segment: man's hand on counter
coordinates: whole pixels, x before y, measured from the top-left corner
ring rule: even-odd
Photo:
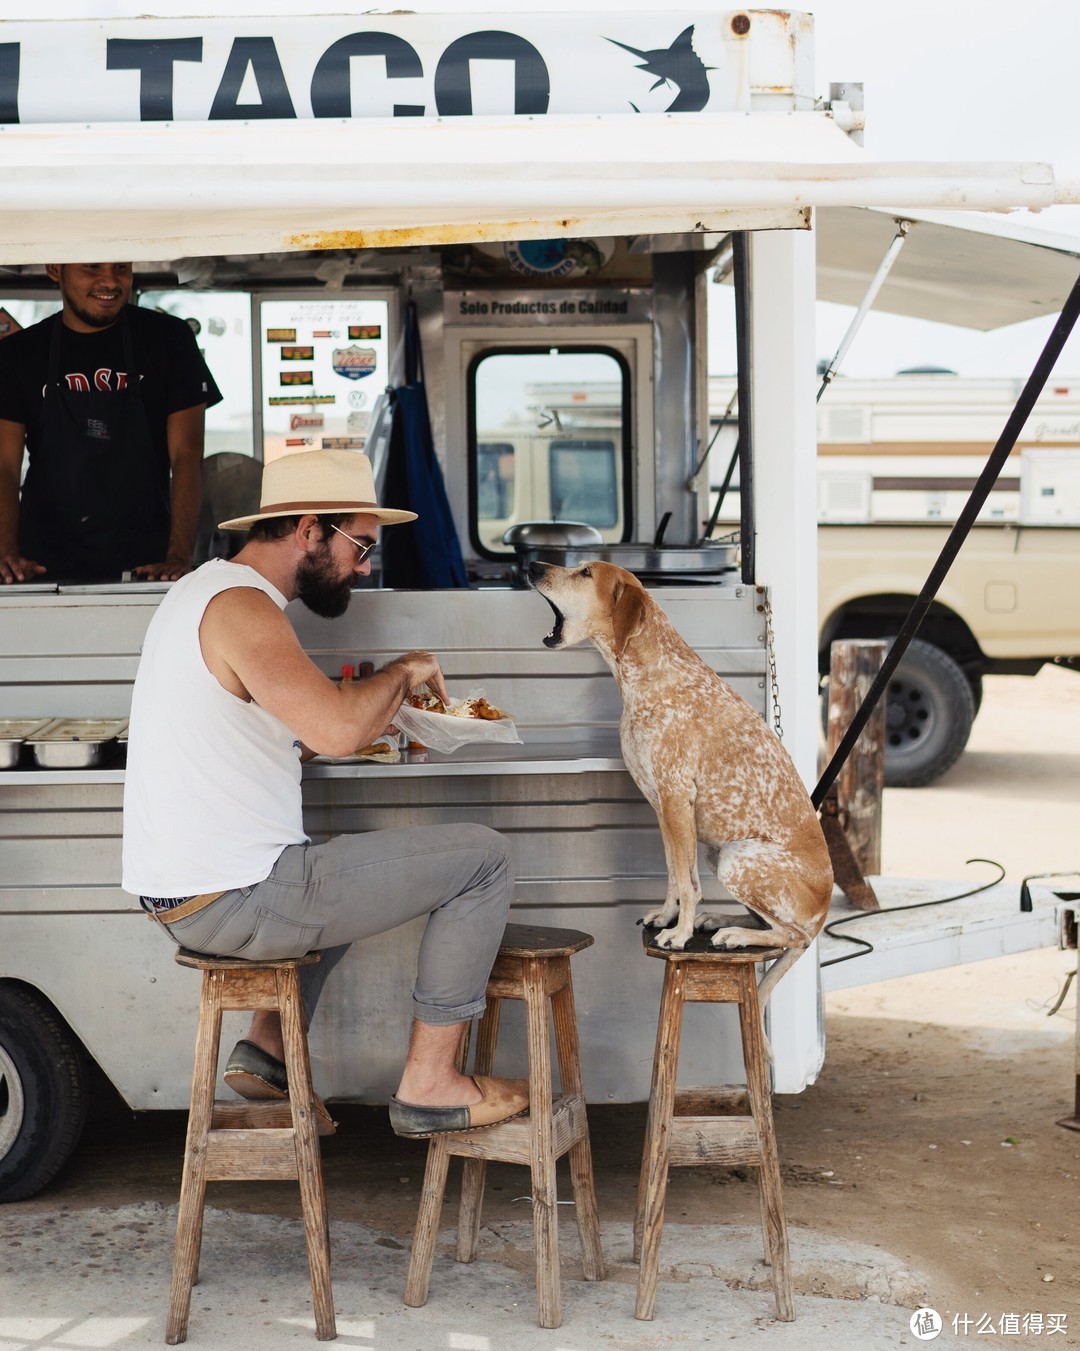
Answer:
[[[15,552],[0,554],[0,582],[7,584],[17,582],[30,581],[45,573],[46,567]]]
[[[178,559],[167,559],[163,562],[141,565],[133,569],[133,575],[140,580],[153,581],[174,581],[189,573],[192,569],[191,562]]]

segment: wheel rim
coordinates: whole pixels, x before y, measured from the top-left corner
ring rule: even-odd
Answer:
[[[921,746],[933,732],[937,720],[933,704],[924,690],[916,683],[898,676],[890,682],[886,707],[886,745],[894,754],[902,755]]]
[[[0,1160],[6,1157],[14,1146],[23,1125],[25,1105],[21,1078],[13,1062],[0,1045]]]

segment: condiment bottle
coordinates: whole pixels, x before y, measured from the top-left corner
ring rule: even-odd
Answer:
[[[354,677],[354,667],[350,664],[344,664],[341,669],[341,681],[343,684],[353,681]]]

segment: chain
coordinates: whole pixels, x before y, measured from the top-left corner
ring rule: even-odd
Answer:
[[[772,609],[768,589],[760,588],[760,593],[763,597],[763,602],[758,608],[764,614],[766,650],[770,677],[773,712],[773,726],[778,739],[783,740],[783,732],[775,647],[775,638],[772,620]]]

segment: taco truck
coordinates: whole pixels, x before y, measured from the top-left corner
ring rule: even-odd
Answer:
[[[260,464],[302,448],[364,449],[384,476],[405,331],[418,341],[436,452],[469,578],[467,588],[402,590],[377,571],[333,624],[290,607],[303,646],[328,677],[421,644],[439,654],[453,694],[479,687],[515,717],[522,743],[406,757],[398,764],[311,762],[304,771],[305,822],[311,838],[390,825],[480,821],[506,833],[515,847],[517,919],[584,929],[596,937],[576,974],[586,1087],[592,1102],[647,1099],[659,972],[641,958],[636,920],[661,895],[665,874],[659,830],[619,757],[617,688],[595,650],[547,651],[548,607],[520,584],[523,562],[605,556],[633,567],[696,650],[778,729],[809,785],[818,748],[814,381],[815,211],[1040,207],[1078,195],[1046,165],[879,163],[862,151],[856,86],[817,97],[810,16],[774,10],[619,10],[573,14],[375,14],[116,17],[0,21],[0,137],[8,170],[0,232],[0,327],[25,326],[58,307],[41,271],[45,263],[135,259],[137,300],[189,321],[226,398],[208,413],[202,558],[237,547],[213,526],[257,504]],[[124,727],[143,634],[166,585],[118,580],[22,583],[0,590],[0,715],[8,730],[0,802],[0,1200],[20,1199],[48,1184],[78,1141],[91,1062],[134,1111],[186,1106],[198,991],[119,880]],[[330,979],[311,1037],[316,1086],[325,1098],[385,1103],[404,1050],[417,931],[408,927],[355,946]],[[709,276],[728,257],[739,355],[740,518],[727,539],[704,537],[712,498],[700,458],[710,436],[705,334]],[[819,971],[812,952],[786,978],[769,1004],[777,1091],[796,1092],[814,1080],[824,1057]],[[686,1078],[709,1084],[742,1072],[733,1023],[689,1028],[682,1050]],[[99,741],[41,743],[13,729],[54,719],[98,720]],[[1030,286],[1050,314],[1072,281],[1065,265]],[[549,496],[545,512],[521,516],[527,485]]]

